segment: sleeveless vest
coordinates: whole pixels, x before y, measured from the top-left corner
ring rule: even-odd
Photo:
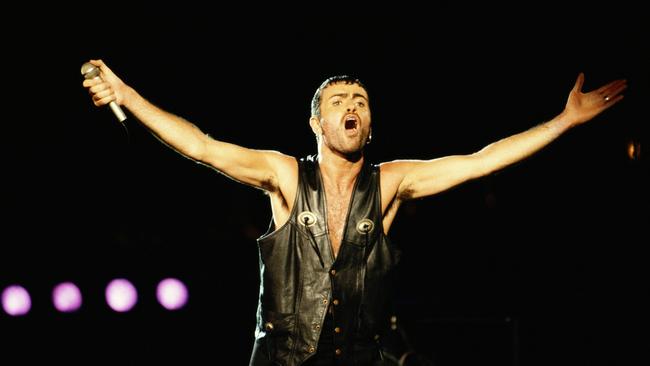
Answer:
[[[261,277],[256,332],[256,343],[264,343],[264,355],[254,353],[261,352],[256,346],[251,359],[268,359],[268,365],[299,366],[317,351],[319,339],[328,307],[331,306],[337,364],[349,364],[352,354],[369,345],[377,349],[378,339],[389,326],[392,273],[400,255],[383,233],[378,166],[365,164],[355,182],[339,253],[335,259],[328,234],[326,197],[317,161],[313,155],[299,160],[299,179],[295,202],[289,220],[281,227],[264,235],[258,239],[260,273]]]

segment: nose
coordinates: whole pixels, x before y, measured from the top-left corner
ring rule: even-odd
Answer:
[[[350,103],[352,104],[348,104],[347,109],[346,107],[347,112],[355,112],[356,110],[356,108],[354,102]]]

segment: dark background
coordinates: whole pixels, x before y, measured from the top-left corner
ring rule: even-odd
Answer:
[[[47,8],[6,14],[20,25],[1,24],[3,44],[2,235],[0,258],[0,288],[18,282],[30,291],[33,303],[30,314],[15,319],[0,311],[1,353],[19,359],[41,357],[59,363],[186,364],[246,364],[252,346],[259,279],[256,239],[267,229],[271,211],[263,192],[239,184],[166,148],[132,118],[127,121],[128,135],[108,109],[95,109],[81,84],[80,65],[91,58],[102,58],[118,75],[154,103],[193,122],[211,136],[251,148],[272,149],[299,157],[315,152],[315,141],[308,125],[309,103],[316,87],[328,76],[345,73],[361,77],[369,90],[373,112],[373,140],[366,154],[371,162],[405,158],[420,159],[474,152],[491,142],[548,120],[560,112],[579,72],[586,73],[586,92],[620,77],[629,80],[624,101],[588,123],[565,134],[546,149],[522,163],[435,196],[405,204],[392,227],[391,238],[403,251],[396,302],[399,327],[417,353],[438,365],[618,365],[647,363],[649,297],[647,255],[648,159],[628,157],[628,143],[645,144],[649,90],[648,23],[641,10],[627,5],[586,3],[574,9],[542,3],[514,6],[437,2],[424,6],[358,7],[343,3],[324,3],[313,9],[221,5],[158,7],[148,12],[97,4],[76,13]],[[108,281],[116,276],[129,278],[140,291],[140,301],[130,313],[116,314],[106,307],[102,294]],[[166,312],[154,301],[155,284],[166,276],[176,276],[190,286],[189,304],[179,312]],[[50,304],[51,286],[66,279],[78,283],[85,303],[77,314],[58,314]],[[409,347],[396,331],[392,346],[398,355]]]

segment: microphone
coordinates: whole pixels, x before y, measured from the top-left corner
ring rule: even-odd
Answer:
[[[91,63],[87,62],[82,65],[81,69],[81,73],[85,79],[91,79],[100,78],[99,73],[100,75],[100,69]],[[121,108],[115,101],[110,101],[109,106],[113,112],[120,122],[126,121],[127,116]]]

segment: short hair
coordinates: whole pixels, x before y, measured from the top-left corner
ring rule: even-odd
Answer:
[[[353,76],[347,75],[338,75],[327,78],[317,89],[312,99],[311,104],[311,115],[314,116],[320,117],[320,106],[322,95],[323,90],[330,85],[339,83],[352,84],[356,84],[363,88],[363,89],[367,91],[365,85],[357,78]]]

